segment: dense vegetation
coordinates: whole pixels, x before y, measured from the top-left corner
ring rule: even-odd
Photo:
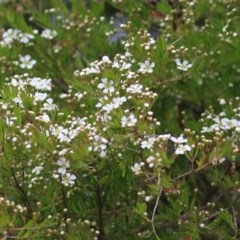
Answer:
[[[240,4],[238,0],[70,0],[31,1],[23,0],[0,0],[0,200],[0,238],[5,239],[128,240],[141,239],[186,240],[209,239],[235,240],[240,239],[240,175],[239,170],[240,162]]]

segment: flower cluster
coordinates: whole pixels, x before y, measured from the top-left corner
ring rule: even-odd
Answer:
[[[69,162],[65,159],[67,158],[61,157],[57,162],[58,167],[59,167],[57,171],[60,175],[62,184],[66,186],[71,186],[73,185],[75,180],[76,180],[76,176],[73,174],[67,172],[67,167],[68,169],[70,165]],[[53,175],[57,178],[58,178],[58,175]]]
[[[0,43],[1,46],[4,46],[11,47],[14,41],[17,41],[24,44],[31,44],[31,40],[32,40],[36,37],[33,34],[29,33],[25,33],[18,29],[14,29],[10,28],[8,29],[2,33],[2,41]]]
[[[11,48],[14,42],[18,42],[29,46],[33,45],[33,42],[31,42],[35,39],[35,35],[38,34],[38,30],[33,30],[33,33],[22,32],[20,29],[15,29],[9,28],[3,32],[2,35],[2,40],[0,41],[0,45],[2,46],[6,46],[10,48]],[[41,32],[41,37],[46,39],[50,39],[50,40],[57,36],[57,32],[55,30],[45,29]]]
[[[87,236],[92,239],[122,239],[126,228],[129,239],[140,237],[154,237],[163,239],[182,238],[208,238],[212,236],[218,223],[231,227],[219,237],[228,239],[227,233],[238,236],[236,203],[240,187],[237,174],[240,138],[240,109],[239,98],[227,101],[224,95],[238,95],[236,88],[228,88],[238,84],[239,66],[233,62],[239,62],[239,56],[233,52],[231,62],[223,56],[237,45],[237,11],[233,7],[235,3],[228,4],[226,18],[222,21],[214,21],[223,15],[225,1],[209,2],[193,1],[182,0],[180,5],[167,1],[155,1],[131,3],[120,0],[95,5],[72,1],[70,5],[51,3],[52,8],[38,12],[37,7],[26,12],[30,5],[25,1],[10,1],[16,8],[16,18],[25,21],[29,14],[34,13],[21,28],[21,21],[14,23],[10,21],[12,12],[2,12],[0,17],[6,18],[1,27],[1,52],[0,129],[1,191],[5,197],[0,198],[0,204],[6,220],[0,216],[0,220],[5,226],[0,228],[0,238],[21,238],[25,235],[37,238],[62,239],[68,237],[83,239]],[[108,6],[116,8],[118,14],[108,17]],[[222,205],[217,199],[224,199],[225,205],[230,204],[232,208],[219,210]],[[115,33],[120,31],[125,40],[115,38]],[[210,42],[219,41],[210,52]],[[202,114],[206,106],[213,105],[209,110]],[[222,109],[219,114],[215,113],[214,108]],[[34,231],[41,226],[39,236]],[[155,9],[149,9],[149,4],[156,5]],[[202,13],[196,14],[199,5]],[[179,232],[174,221],[183,231]],[[219,12],[216,6],[222,3]],[[212,85],[220,91],[213,91]],[[207,6],[209,13],[203,12]],[[197,181],[204,175],[203,181]],[[219,96],[219,104],[215,102]]]

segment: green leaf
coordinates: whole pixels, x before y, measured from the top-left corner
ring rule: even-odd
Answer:
[[[136,208],[135,206],[134,211],[137,215],[138,214],[142,216],[144,215],[147,209],[147,207],[146,203],[137,203]]]

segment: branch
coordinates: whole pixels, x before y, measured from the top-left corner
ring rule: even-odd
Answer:
[[[19,183],[16,176],[15,172],[13,168],[11,168],[12,173],[14,180],[16,186],[20,193],[22,194],[24,203],[25,203],[26,208],[27,206],[28,213],[30,218],[33,218],[33,211],[30,203],[28,199],[27,195],[24,190],[24,189]]]
[[[159,201],[161,196],[162,190],[161,182],[160,173],[159,174],[158,179],[158,183],[159,191],[155,204],[153,211],[153,212],[152,216],[151,221],[153,232],[155,236],[158,240],[160,240],[160,239],[157,234],[156,231],[154,223],[156,213],[158,205],[159,205]]]

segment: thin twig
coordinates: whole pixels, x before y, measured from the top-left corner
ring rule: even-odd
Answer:
[[[160,239],[157,234],[156,231],[154,223],[156,213],[158,205],[159,205],[159,201],[161,196],[162,190],[161,181],[160,172],[158,178],[158,184],[157,182],[159,190],[159,191],[155,204],[153,211],[153,212],[152,216],[151,221],[153,232],[155,236],[158,240],[160,240]]]
[[[19,190],[23,197],[23,199],[27,208],[28,212],[28,213],[31,219],[33,216],[33,211],[30,203],[28,199],[27,195],[22,187],[19,183],[15,174],[15,172],[13,168],[11,168],[12,173],[14,180],[15,183],[18,190]]]
[[[191,174],[195,172],[194,168],[193,170],[192,168],[191,170],[175,178],[170,181],[175,182],[182,178]]]

